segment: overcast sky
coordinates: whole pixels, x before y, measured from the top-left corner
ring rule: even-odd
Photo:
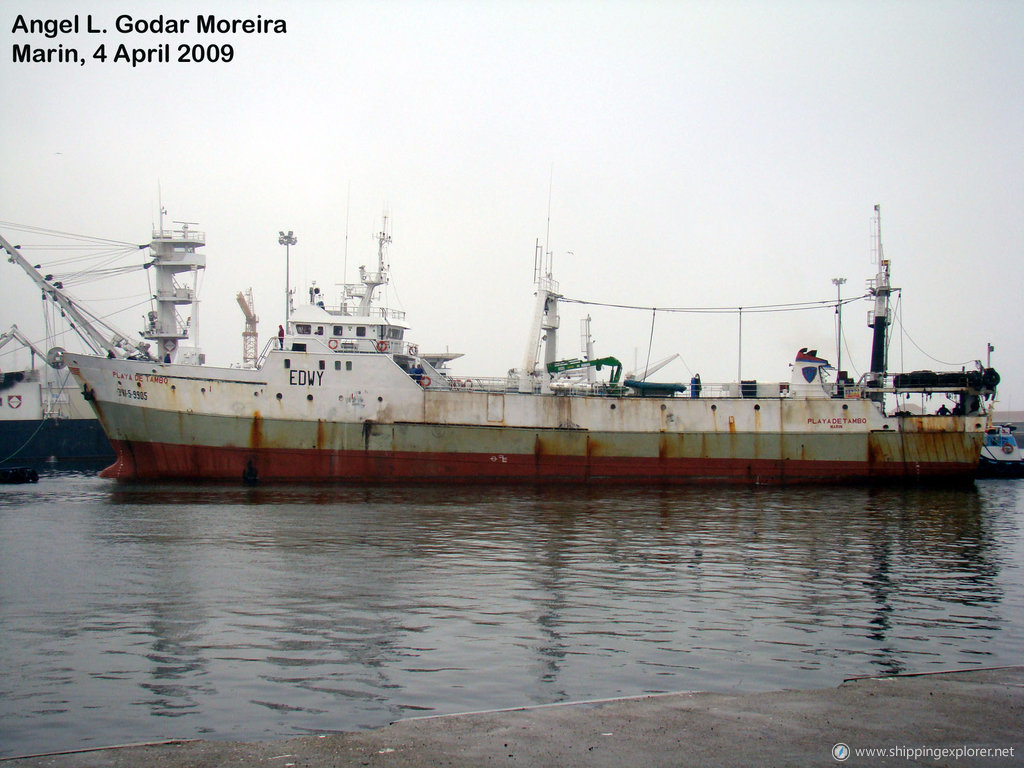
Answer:
[[[406,311],[421,349],[465,352],[455,368],[460,375],[501,375],[521,362],[532,306],[534,242],[539,238],[554,254],[555,275],[566,297],[652,307],[744,307],[835,298],[834,277],[846,277],[843,296],[860,296],[872,275],[872,208],[881,204],[884,249],[901,292],[889,363],[892,370],[959,368],[995,347],[991,363],[1001,372],[1000,407],[1024,410],[1024,2],[711,2],[432,0],[396,2],[58,2],[10,0],[1,7],[0,220],[136,243],[149,242],[161,199],[171,219],[198,222],[207,239],[198,340],[215,364],[241,360],[243,319],[234,295],[252,286],[263,340],[275,333],[284,311],[284,254],[277,231],[295,230],[290,271],[300,299],[310,279],[328,291],[373,260],[383,212],[390,216],[391,298]],[[591,313],[597,354],[618,356],[627,366],[680,353],[657,379],[786,380],[797,348],[809,346],[835,361],[834,310],[743,315],[741,358],[737,314],[657,314],[634,312],[566,303],[562,309],[561,356],[580,355],[579,318]],[[141,329],[147,289],[143,272],[110,284],[90,283],[77,290],[106,312],[130,306],[118,319],[127,332]],[[38,293],[20,270],[2,263],[0,323],[42,332]],[[859,376],[869,363],[868,302],[845,305],[843,367]],[[286,21],[286,33],[199,34],[196,16]],[[114,23],[119,15],[188,20],[184,34],[120,33]],[[83,64],[14,62],[13,45],[78,50]],[[79,18],[80,34],[32,35],[14,30],[20,14],[28,20]],[[233,47],[231,62],[177,62],[181,43]],[[122,43],[129,49],[170,45],[171,59],[133,66],[112,60]],[[21,244],[43,240],[0,225],[0,233]],[[106,33],[86,34],[87,15]],[[101,43],[108,59],[92,58]]]

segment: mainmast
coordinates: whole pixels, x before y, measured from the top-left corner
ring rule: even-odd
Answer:
[[[545,253],[538,241],[535,247],[535,257],[534,280],[536,287],[536,298],[534,314],[520,375],[519,392],[533,392],[532,377],[537,367],[539,344],[544,341],[544,365],[539,369],[543,378],[542,391],[547,391],[550,378],[547,365],[557,360],[557,334],[559,326],[558,300],[562,296],[558,293],[559,285],[553,278],[553,258],[550,251]]]
[[[875,278],[869,282],[868,290],[875,300],[874,307],[869,318],[869,326],[874,330],[870,365],[871,379],[876,385],[882,385],[887,371],[887,330],[890,318],[889,307],[889,297],[891,293],[890,278],[890,262],[884,258],[882,245],[880,205],[876,204],[874,208],[876,229],[875,234],[875,243],[878,266],[878,271]]]

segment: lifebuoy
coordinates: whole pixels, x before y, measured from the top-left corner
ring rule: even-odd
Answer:
[[[338,346],[338,342],[337,340],[332,338],[328,341],[328,345],[331,350],[337,350]]]
[[[380,352],[384,352],[388,350],[389,345],[386,340],[381,340],[376,343],[376,349]]]
[[[427,376],[423,375],[420,379],[420,385],[425,388],[429,387],[431,383],[431,379]]]
[[[1011,454],[1013,451],[1013,446],[1008,443],[1002,445],[1002,451],[1006,454]]]

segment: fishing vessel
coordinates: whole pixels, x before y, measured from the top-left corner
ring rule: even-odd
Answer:
[[[343,286],[336,302],[311,287],[308,304],[289,310],[281,329],[250,368],[207,367],[175,309],[188,304],[196,318],[195,274],[205,267],[204,234],[190,229],[164,229],[162,222],[151,243],[155,306],[141,340],[98,340],[95,354],[66,353],[62,358],[96,412],[117,454],[104,476],[125,479],[210,479],[240,481],[328,481],[350,483],[528,482],[533,483],[725,483],[758,484],[969,480],[975,476],[998,376],[991,368],[938,374],[888,372],[886,350],[891,266],[878,250],[878,273],[869,283],[873,337],[871,371],[857,381],[832,374],[832,366],[814,349],[803,348],[792,358],[789,380],[773,383],[747,381],[724,385],[657,384],[636,376],[622,380],[619,360],[590,356],[566,360],[558,355],[560,288],[539,245],[534,260],[535,308],[521,365],[500,377],[454,376],[446,365],[452,356],[421,353],[403,313],[379,303],[376,290],[389,281],[386,227],[378,236],[376,269],[360,268],[360,282]],[[942,395],[954,406],[945,413],[913,413],[899,407],[905,394]],[[11,261],[30,267],[10,244],[2,240]]]
[[[68,371],[55,369],[47,361],[47,355],[15,325],[0,335],[0,349],[13,342],[30,351],[32,362],[29,367],[0,371],[0,469],[22,464],[38,465],[45,463],[114,460],[115,454],[94,411],[82,397],[81,390]]]

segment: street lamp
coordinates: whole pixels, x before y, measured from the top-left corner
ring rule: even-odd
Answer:
[[[830,281],[837,287],[837,304],[836,309],[838,321],[837,326],[837,364],[836,369],[838,378],[841,369],[841,343],[842,339],[841,328],[841,309],[842,305],[841,298],[841,286],[847,282],[845,278],[834,278]]]
[[[290,229],[287,233],[279,230],[279,244],[285,246],[286,250],[286,308],[285,319],[287,323],[290,316],[290,246],[297,244],[297,239]]]

